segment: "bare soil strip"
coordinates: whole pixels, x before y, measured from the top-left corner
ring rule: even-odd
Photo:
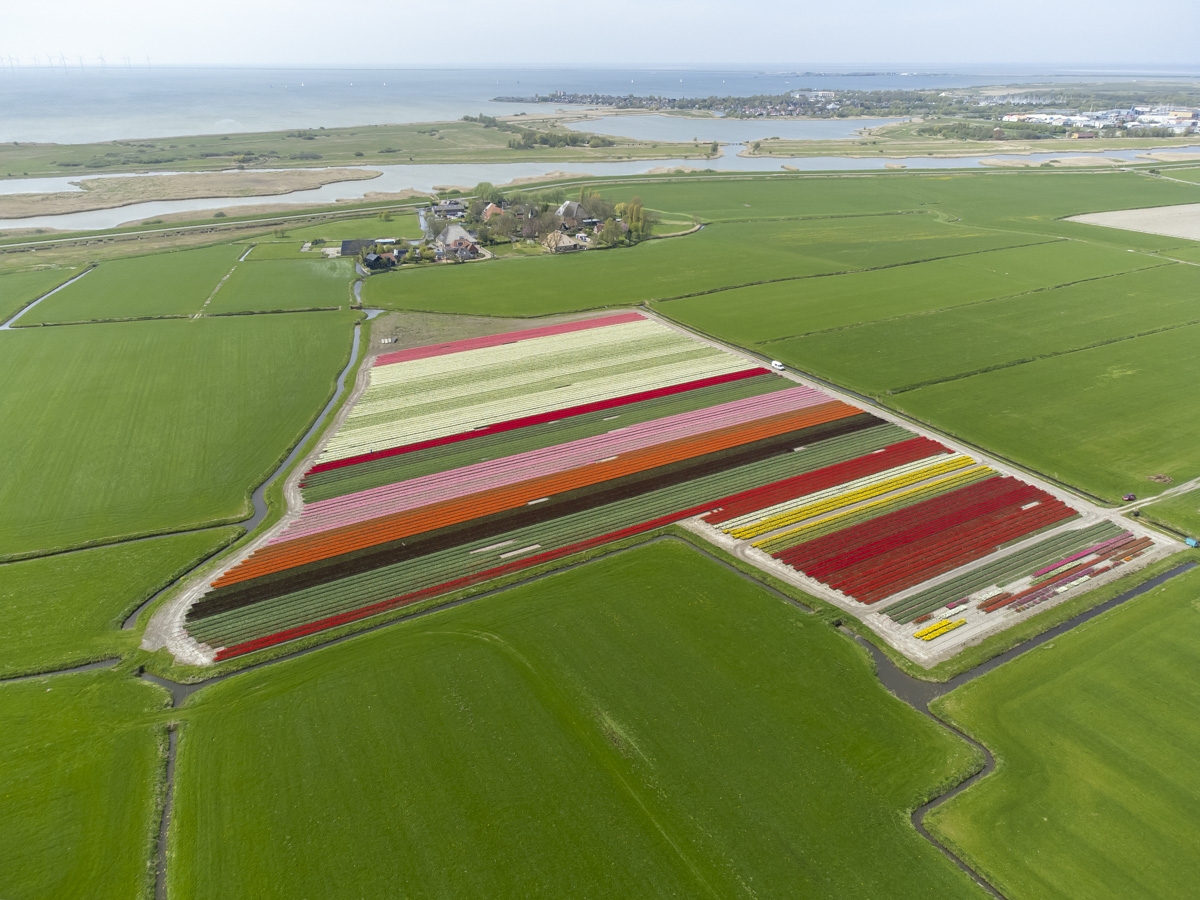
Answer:
[[[1086,214],[1069,217],[1068,221],[1192,240],[1200,241],[1200,203],[1181,205],[1123,210]]]

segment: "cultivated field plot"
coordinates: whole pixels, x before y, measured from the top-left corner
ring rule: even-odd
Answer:
[[[311,256],[302,260],[249,260],[239,263],[205,308],[205,314],[235,312],[347,307],[351,298],[350,285],[354,277],[353,264],[348,260],[324,260]]]
[[[1000,298],[1013,297],[1162,264],[1159,260],[1110,248],[1063,240],[1040,242],[1031,235],[1022,246],[978,251],[926,262],[834,276],[819,276],[723,291],[656,304],[656,310],[700,330],[745,345],[784,341],[808,334],[835,331],[829,338],[836,341],[841,329],[870,322],[885,330],[894,327],[893,320],[912,317],[917,326],[929,320],[920,314],[951,308],[963,308],[966,315],[975,305]],[[874,371],[876,346],[870,344],[845,355],[856,371]],[[990,315],[995,310],[989,306],[983,311]],[[795,357],[807,361],[807,354]]]
[[[1173,206],[1130,209],[1088,214],[1070,217],[1070,221],[1191,240],[1200,242],[1200,202]]]
[[[4,322],[30,303],[71,278],[79,274],[80,270],[76,269],[55,267],[0,275],[0,323]]]
[[[126,900],[152,895],[154,878],[148,863],[158,828],[155,782],[161,777],[166,739],[163,727],[154,721],[167,696],[158,688],[107,670],[0,685],[0,771],[3,782],[3,813],[0,817],[0,843],[5,848],[0,868],[3,896],[18,899],[89,897],[98,900]]]
[[[1003,763],[996,772],[931,814],[926,824],[986,874],[1006,897],[1021,900],[1190,896],[1200,875],[1200,772],[1195,764],[1195,748],[1200,740],[1200,683],[1195,676],[1200,660],[1200,572],[1194,570],[1010,662],[937,701],[940,712],[993,750]]]
[[[741,897],[752,884],[758,897],[975,898],[984,892],[910,827],[906,812],[971,770],[970,747],[883,690],[863,650],[828,626],[677,541],[636,548],[395,628],[388,628],[206,688],[183,708],[168,887],[171,898],[356,897]]]
[[[0,455],[6,474],[0,481],[0,557],[231,520],[248,515],[248,493],[277,465],[331,394],[338,373],[349,357],[353,315],[345,311],[267,316],[218,317],[40,328],[17,328],[0,334]]]
[[[164,316],[184,316],[197,313],[220,281],[233,267],[245,248],[229,245],[104,261],[85,277],[41,303],[20,319],[20,326],[97,320]]]
[[[805,585],[859,612],[880,601],[900,599],[930,579],[985,560],[1044,531],[1064,540],[1045,551],[1088,549],[1101,540],[1066,540],[1082,523],[1076,510],[1045,491],[989,469],[961,453],[639,315],[629,313],[380,355],[371,371],[371,382],[302,479],[303,508],[219,575],[185,614],[196,661],[236,657],[695,516],[740,542],[754,542],[760,565],[785,567]],[[1035,604],[1023,596],[998,617],[973,606],[974,626],[944,645],[959,645]],[[888,618],[890,637],[900,646],[922,646],[907,622]],[[919,612],[928,612],[1014,578],[968,589]],[[1096,573],[1079,571],[1071,586],[1082,586]],[[1126,555],[1150,548],[1145,540]]]

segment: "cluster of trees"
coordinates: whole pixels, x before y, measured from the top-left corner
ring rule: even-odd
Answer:
[[[517,191],[506,194],[488,182],[482,182],[474,188],[465,219],[483,245],[522,239],[539,240],[552,232],[560,230],[562,223],[555,211],[569,198],[562,188],[531,192]],[[639,197],[616,203],[587,188],[581,188],[576,198],[589,217],[604,223],[593,239],[598,246],[610,246],[635,243],[650,235],[655,220],[652,213],[645,209]],[[503,211],[483,221],[488,204],[503,205]],[[450,222],[436,219],[429,223],[434,235],[440,233]]]
[[[610,147],[615,145],[615,141],[607,137],[580,132],[541,132],[530,130],[521,130],[518,135],[509,140],[509,149],[525,150],[541,147],[555,148],[588,146],[593,147]]]

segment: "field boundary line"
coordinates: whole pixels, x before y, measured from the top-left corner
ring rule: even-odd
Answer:
[[[1004,362],[980,369],[948,376],[944,378],[911,384],[889,390],[888,394],[895,395],[962,380],[992,372],[1047,360],[1134,340],[1200,325],[1200,318],[1186,322],[1104,340],[1087,345],[1044,354],[1038,356]]]
[[[975,306],[996,302],[1016,299],[1046,292],[1162,268],[1168,268],[1175,260],[1161,264],[1104,275],[1094,276],[1064,283],[1034,288],[1029,290],[995,297],[980,299],[933,309],[878,318],[863,322],[849,324],[778,337],[756,342],[757,347],[795,339],[844,331],[879,323],[894,322],[939,313],[944,311],[965,309]]]

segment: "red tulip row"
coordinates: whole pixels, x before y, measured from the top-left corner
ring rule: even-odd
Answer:
[[[1030,498],[1021,502],[1032,502],[1036,489],[1010,478],[997,476],[883,515],[874,519],[781,551],[777,556],[790,565],[802,566],[818,578],[828,565],[832,571],[845,555],[851,553],[868,556],[879,549],[893,544],[915,528],[931,525],[948,517],[960,516],[978,505],[1008,499],[1014,496]]]
[[[997,517],[995,521],[975,524],[969,531],[955,529],[944,532],[934,540],[888,560],[885,566],[878,567],[869,580],[846,584],[846,590],[862,602],[870,604],[986,556],[1006,544],[1047,527],[1073,518],[1077,513],[1059,501],[1055,500],[1028,510],[1020,511],[1008,518]]]
[[[737,503],[728,505],[704,518],[706,522],[713,525],[789,500],[852,481],[918,460],[950,452],[946,447],[924,437],[915,437],[858,458],[839,463],[749,492]]]
[[[978,558],[1023,535],[1075,515],[1070,508],[1036,488],[1008,478],[996,477],[773,554],[782,562],[864,602],[871,603]]]
[[[632,322],[646,321],[639,313],[625,313],[556,325],[429,345],[380,355],[375,361],[374,367],[428,358],[472,350],[494,347],[526,340],[587,330]]]

